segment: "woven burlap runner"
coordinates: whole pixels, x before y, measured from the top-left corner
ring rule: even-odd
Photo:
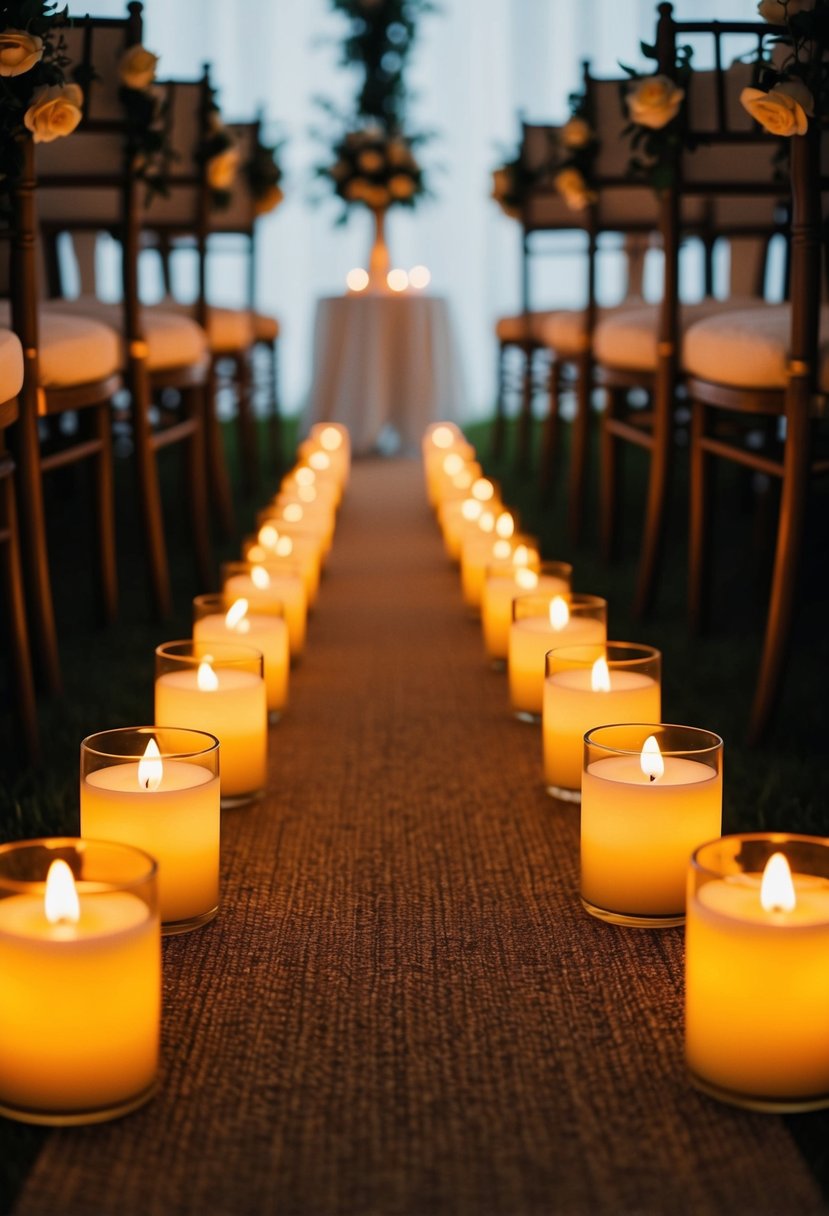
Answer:
[[[355,470],[305,659],[294,680],[290,713],[272,733],[270,792],[263,804],[224,818],[222,911],[211,927],[164,944],[163,1086],[153,1103],[119,1123],[51,1134],[19,1201],[18,1216],[226,1214],[463,1214],[814,1213],[827,1210],[782,1121],[722,1107],[688,1089],[682,1063],[682,933],[621,931],[589,919],[577,903],[577,811],[553,803],[541,790],[539,732],[508,717],[505,681],[485,666],[479,630],[464,615],[456,573],[448,564],[426,506],[418,463],[363,462]]]

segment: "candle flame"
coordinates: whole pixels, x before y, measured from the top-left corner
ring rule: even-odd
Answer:
[[[443,465],[443,470],[448,476],[453,477],[460,473],[464,466],[464,461],[460,454],[456,452],[451,452],[444,458]]]
[[[260,590],[264,590],[268,588],[270,584],[270,577],[267,570],[262,566],[256,565],[251,568],[250,576],[254,587]]]
[[[611,688],[610,671],[605,657],[600,657],[594,662],[591,673],[591,687],[593,692],[610,692]]]
[[[287,557],[291,555],[294,547],[292,537],[284,536],[280,536],[275,545],[275,552],[278,557]]]
[[[314,451],[308,458],[308,463],[311,468],[315,470],[322,471],[329,469],[331,466],[331,460],[329,455],[323,451]]]
[[[515,521],[512,515],[508,512],[502,512],[497,518],[495,526],[495,531],[499,537],[508,538],[514,534],[515,526]]]
[[[514,580],[516,585],[524,590],[529,590],[537,588],[539,580],[538,574],[534,571],[522,566],[515,571]]]
[[[441,449],[451,448],[454,438],[452,430],[447,426],[442,425],[436,427],[431,434],[431,441],[434,446]]]
[[[44,910],[46,918],[51,924],[76,924],[80,918],[80,906],[72,870],[64,860],[56,859],[51,863],[47,876],[44,900]]]
[[[482,502],[490,501],[493,498],[495,491],[493,483],[485,478],[479,478],[474,483],[471,490],[472,496]]]
[[[328,426],[321,431],[319,438],[320,445],[328,451],[335,451],[341,447],[343,442],[342,434],[334,427]]]
[[[227,612],[225,618],[226,627],[230,630],[236,630],[247,614],[249,607],[248,599],[240,598],[235,601]]]
[[[569,608],[566,600],[560,596],[556,596],[552,600],[549,607],[549,618],[552,629],[556,631],[560,631],[565,628],[569,621],[570,617]]]
[[[271,524],[264,524],[259,530],[258,535],[258,539],[261,545],[268,549],[273,549],[278,538],[278,530]]]
[[[763,909],[769,912],[790,912],[796,907],[796,896],[790,868],[785,855],[779,852],[770,856],[763,873],[760,896]]]
[[[492,554],[495,559],[501,561],[508,559],[512,553],[510,542],[507,540],[498,538],[493,544],[492,549]]]
[[[216,691],[219,686],[219,681],[215,671],[211,665],[212,661],[212,656],[205,656],[204,660],[200,664],[197,673],[197,686],[200,691]]]
[[[288,503],[283,510],[283,517],[286,522],[300,522],[304,517],[304,512],[302,506],[298,503]]]
[[[525,567],[529,565],[530,553],[528,547],[523,544],[519,544],[513,552],[512,560],[514,565],[520,567]]]
[[[295,480],[298,485],[312,485],[316,480],[316,474],[313,468],[306,466],[300,466],[295,473]]]
[[[664,763],[657,739],[653,736],[648,736],[643,745],[640,756],[640,764],[642,772],[649,777],[651,782],[664,775]]]
[[[473,498],[466,498],[461,505],[461,514],[464,519],[470,522],[480,519],[483,511],[483,506],[479,501]]]
[[[151,737],[148,742],[142,758],[139,762],[137,777],[140,788],[151,792],[157,790],[161,784],[163,776],[163,765],[159,749],[153,737]]]

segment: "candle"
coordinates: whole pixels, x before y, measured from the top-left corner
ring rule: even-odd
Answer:
[[[504,668],[508,654],[510,629],[513,617],[513,602],[517,597],[531,592],[552,597],[569,593],[573,568],[568,563],[558,562],[540,563],[536,544],[533,540],[528,544],[518,544],[509,562],[496,561],[487,566],[481,600],[481,619],[485,649],[495,668]]]
[[[659,721],[661,717],[661,656],[656,649],[625,642],[608,642],[602,655],[598,657],[594,646],[568,646],[551,650],[546,657],[546,677],[544,685],[542,718],[544,777],[548,793],[567,801],[580,801],[584,750],[583,737],[592,727],[606,723]]]
[[[568,594],[519,596],[513,602],[513,620],[509,630],[508,649],[508,670],[510,699],[513,711],[522,720],[537,721],[541,718],[547,652],[559,646],[574,644],[595,645],[597,657],[605,643],[607,606],[605,600],[595,596]]]
[[[327,555],[332,548],[336,522],[336,513],[330,504],[318,501],[304,502],[295,495],[279,492],[261,515],[267,516],[279,532],[280,524],[304,526],[321,537],[323,553]]]
[[[271,722],[276,721],[287,705],[290,661],[290,650],[288,629],[281,610],[251,612],[248,600],[244,598],[235,599],[226,610],[224,595],[210,595],[197,596],[193,602],[194,614],[193,637],[196,642],[235,640],[258,649],[263,656],[268,709]]]
[[[285,525],[279,526],[270,518],[267,509],[259,513],[257,537],[255,541],[245,538],[242,551],[245,558],[251,560],[261,557],[260,565],[277,560],[289,560],[300,568],[303,576],[309,610],[314,606],[318,593],[322,567],[322,539],[319,533],[302,532]]]
[[[246,599],[251,613],[283,614],[287,629],[291,659],[296,663],[304,651],[307,625],[307,607],[306,584],[301,570],[296,563],[286,560],[267,558],[263,553],[263,561],[225,562],[220,569],[225,611],[240,599]]]
[[[144,853],[122,844],[65,839],[17,842],[0,848],[0,1113],[25,1122],[62,1124],[94,1122],[123,1115],[151,1097],[157,1073],[161,992],[161,960],[155,861]]]
[[[515,517],[510,511],[490,512],[485,513],[492,522],[491,528],[483,526],[483,519],[479,520],[480,531],[471,530],[462,536],[460,558],[462,591],[465,604],[477,615],[480,609],[486,567],[493,562],[508,560],[517,543],[515,536]]]
[[[725,837],[696,849],[689,871],[686,934],[686,1060],[693,1083],[710,1094],[736,1104],[768,1110],[804,1110],[829,1105],[829,845],[825,839],[776,834]]]
[[[623,724],[594,727],[586,735],[581,807],[581,898],[586,909],[600,918],[618,923],[654,926],[681,924],[684,918],[686,870],[689,856],[700,842],[718,835],[721,829],[722,793],[722,740],[711,732],[690,727],[643,724]]]
[[[213,736],[194,730],[141,727],[98,732],[81,743],[80,824],[83,838],[119,841],[142,849],[159,862],[158,882],[159,904],[163,933],[176,933],[195,928],[211,920],[218,910],[219,886],[220,791],[218,742]]]
[[[266,783],[267,761],[267,701],[261,652],[233,643],[213,641],[204,643],[188,640],[163,644],[156,649],[155,720],[159,726],[176,726],[182,723],[217,736],[221,747],[220,787],[222,806],[240,805],[260,795]]]

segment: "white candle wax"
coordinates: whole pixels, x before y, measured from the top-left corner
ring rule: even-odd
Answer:
[[[571,613],[569,620],[558,629],[554,628],[547,616],[528,616],[513,621],[510,627],[508,645],[508,667],[510,699],[514,711],[537,715],[542,714],[546,653],[552,649],[567,645],[597,645],[596,657],[603,653],[603,647],[606,640],[606,627],[603,621]]]
[[[209,640],[222,641],[234,640],[259,650],[263,656],[268,709],[272,711],[282,711],[287,704],[290,657],[288,629],[284,619],[274,613],[247,613],[236,625],[228,626],[225,614],[210,614],[194,621],[193,634],[194,641],[204,642]]]
[[[570,591],[569,581],[553,575],[540,574],[532,587],[522,586],[516,581],[517,570],[509,573],[487,576],[483,587],[481,603],[481,618],[486,651],[490,658],[506,660],[508,655],[510,627],[512,623],[513,603],[516,598],[529,592],[546,596],[565,595]]]

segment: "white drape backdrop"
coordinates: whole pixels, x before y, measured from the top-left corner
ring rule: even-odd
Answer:
[[[490,169],[517,141],[519,112],[538,121],[560,121],[566,114],[566,96],[578,85],[581,59],[588,58],[597,74],[618,74],[618,61],[640,64],[639,40],[653,40],[656,0],[440,0],[440,11],[424,18],[411,68],[412,128],[437,132],[422,156],[437,196],[411,214],[392,214],[389,225],[392,260],[403,267],[425,262],[433,273],[433,290],[449,297],[458,335],[466,381],[466,416],[490,412],[494,388],[493,318],[519,306],[519,230],[488,198]],[[331,198],[312,207],[311,166],[326,159],[327,149],[311,139],[309,131],[321,121],[312,99],[321,94],[348,105],[354,82],[338,63],[343,21],[326,0],[145,0],[145,44],[161,56],[160,76],[195,78],[203,62],[210,62],[225,118],[246,119],[261,105],[269,118],[269,135],[285,135],[286,203],[261,225],[260,305],[283,320],[282,388],[287,411],[300,410],[310,382],[311,332],[315,299],[341,292],[348,268],[365,264],[370,234],[369,216],[355,213],[344,228],[333,226],[339,207]],[[578,304],[582,281],[577,254],[555,258],[546,272],[545,303]],[[679,18],[754,18],[754,0],[678,0],[674,7]],[[225,256],[216,262],[212,288],[225,302],[242,302],[242,278],[233,258]],[[121,15],[127,0],[97,0],[91,10],[98,15]]]

